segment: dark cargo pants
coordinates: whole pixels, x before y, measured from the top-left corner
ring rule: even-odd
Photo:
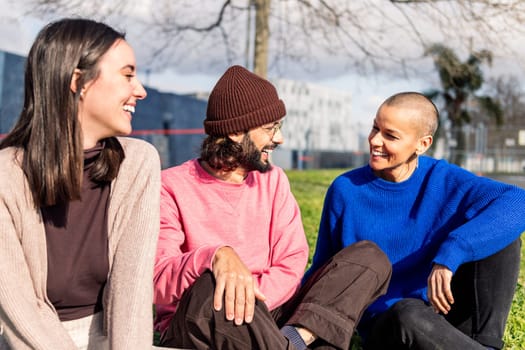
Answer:
[[[237,326],[231,321],[225,319],[224,308],[220,311],[213,310],[213,294],[215,283],[212,273],[208,271],[198,278],[192,287],[186,291],[168,329],[162,336],[161,345],[165,347],[177,347],[197,349],[267,349],[274,350],[294,348],[280,332],[279,328],[286,324],[307,328],[319,337],[309,348],[316,349],[348,349],[355,328],[367,306],[386,292],[391,273],[391,266],[385,254],[373,242],[363,241],[344,248],[322,267],[314,273],[289,301],[277,309],[269,311],[263,302],[257,302],[254,319],[251,323]]]

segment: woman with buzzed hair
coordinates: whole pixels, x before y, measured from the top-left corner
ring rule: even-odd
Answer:
[[[516,187],[477,176],[455,165],[423,155],[431,146],[438,123],[438,110],[429,98],[417,92],[403,92],[390,97],[379,107],[369,136],[370,158],[368,165],[342,174],[331,185],[326,195],[318,239],[310,274],[341,249],[358,241],[367,240],[375,242],[386,254],[392,263],[393,273],[387,293],[368,307],[358,328],[365,339],[365,349],[381,350],[388,349],[502,349],[502,339],[519,272],[521,234],[525,229],[525,191]]]

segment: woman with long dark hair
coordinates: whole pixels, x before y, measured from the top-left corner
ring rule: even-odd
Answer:
[[[25,96],[23,109],[13,129],[0,144],[0,299],[0,349],[139,349],[152,348],[152,276],[159,221],[160,165],[157,151],[145,141],[122,137],[131,133],[131,119],[138,100],[146,98],[146,92],[137,78],[134,53],[122,34],[102,23],[85,19],[63,19],[46,25],[37,36],[28,55],[25,74]]]

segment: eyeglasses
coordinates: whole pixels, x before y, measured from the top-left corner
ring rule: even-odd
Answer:
[[[278,131],[281,131],[283,124],[282,120],[281,122],[278,122],[271,126],[267,127],[262,127],[262,128],[272,139]]]

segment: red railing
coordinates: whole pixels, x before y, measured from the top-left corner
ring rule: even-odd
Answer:
[[[204,134],[204,129],[202,128],[196,128],[194,129],[164,129],[142,130],[136,130],[132,131],[131,136],[156,135],[195,135]]]
[[[134,136],[155,135],[199,135],[204,134],[204,128],[196,128],[194,129],[164,129],[142,130],[135,130],[131,132],[130,136]],[[0,134],[0,139],[4,138],[8,134]]]

